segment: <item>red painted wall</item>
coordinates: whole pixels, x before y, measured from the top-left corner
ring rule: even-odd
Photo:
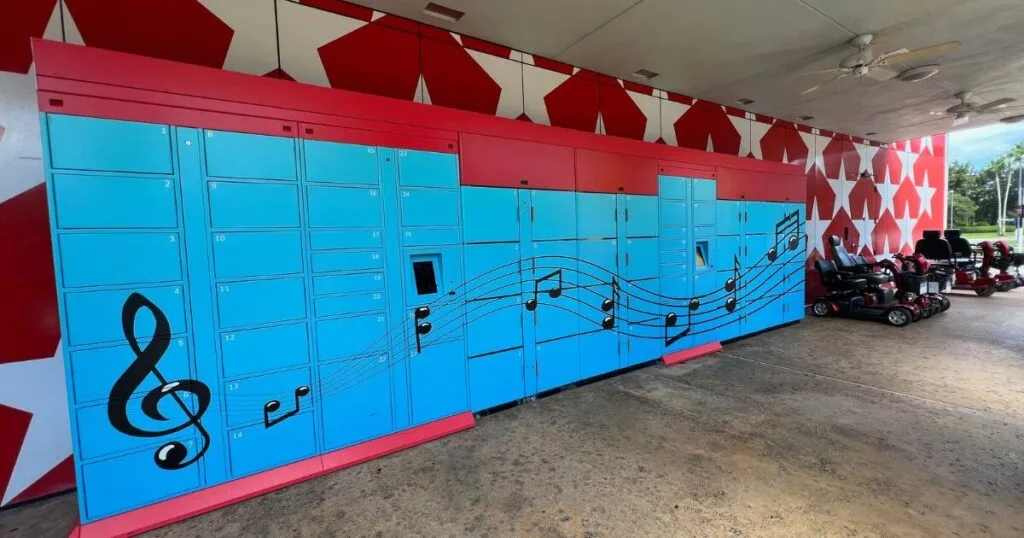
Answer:
[[[0,432],[0,506],[73,487],[63,374],[57,358],[59,336],[42,171],[38,119],[32,80],[31,37],[39,37],[457,108],[538,123],[752,158],[799,164],[806,169],[809,261],[821,256],[826,235],[841,234],[855,250],[875,257],[910,248],[922,230],[942,226],[946,172],[944,135],[884,146],[861,139],[806,127],[617,79],[336,0],[71,0],[10,0],[0,3],[0,137],[0,260],[0,310]],[[856,181],[863,170],[875,174],[872,181]]]

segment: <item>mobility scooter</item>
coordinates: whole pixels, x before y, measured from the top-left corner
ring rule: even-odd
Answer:
[[[951,305],[951,301],[943,294],[952,290],[952,276],[945,273],[934,272],[930,271],[930,262],[923,256],[918,254],[910,255],[905,255],[897,253],[890,260],[881,260],[876,264],[879,270],[888,274],[892,275],[899,291],[897,297],[904,302],[912,302],[920,307],[924,318],[938,313],[947,311]]]
[[[992,276],[996,282],[996,291],[1007,292],[1018,286],[1019,272],[1019,263],[1017,276],[1009,273],[1009,268],[1013,266],[1014,258],[1008,245],[1003,241],[998,241],[994,243],[987,241],[982,241],[976,246],[982,257],[981,273],[985,275],[990,275],[990,269],[995,269],[999,272]]]
[[[820,317],[836,316],[882,320],[893,326],[903,327],[921,318],[921,311],[916,305],[901,303],[896,297],[896,290],[889,275],[871,271],[867,268],[858,269],[857,272],[841,270],[834,261],[824,260],[816,260],[815,265],[827,293],[813,303],[811,310],[814,315]],[[836,235],[829,238],[830,245],[836,246],[840,241]],[[843,262],[856,261],[851,257]],[[842,253],[848,254],[843,248]]]
[[[850,254],[837,236],[831,236],[828,241],[833,260],[839,271],[851,273],[855,275],[865,275],[868,279],[869,285],[874,284],[881,288],[896,288],[896,300],[905,305],[913,305],[915,313],[919,313],[920,318],[927,318],[948,308],[948,301],[938,293],[930,293],[929,284],[930,277],[926,274],[920,274],[912,267],[906,267],[901,263],[887,260],[871,263],[863,257]]]
[[[941,232],[937,230],[925,230],[922,238],[915,243],[915,253],[924,256],[931,264],[930,272],[953,276],[953,289],[965,289],[974,291],[978,295],[984,297],[990,296],[995,292],[996,280],[987,275],[983,275],[972,259],[973,255],[972,250],[968,242],[960,236],[959,230],[946,230],[944,239]]]
[[[1024,275],[1021,274],[1021,266],[1024,265],[1024,254],[1016,253],[1006,240],[997,240],[995,244],[997,259],[1002,259],[1007,266],[1007,273],[1010,266],[1015,269],[1014,280],[1014,287],[1020,287],[1024,286]]]

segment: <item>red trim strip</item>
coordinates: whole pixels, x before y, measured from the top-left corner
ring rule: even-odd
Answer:
[[[785,174],[804,175],[799,166],[725,155],[535,124],[459,110],[304,84],[267,77],[263,77],[44,40],[33,40],[39,90],[65,99],[64,112],[68,111],[74,95],[100,96],[142,104],[158,105],[292,121],[365,128],[346,124],[355,121],[453,132],[472,133],[652,158],[705,166],[727,166]],[[86,101],[75,113],[129,119],[114,107]],[[136,114],[152,113],[137,109]],[[105,88],[101,94],[99,84]]]
[[[299,125],[300,137],[305,139],[360,144],[374,146],[384,146],[427,151],[458,154],[459,150],[458,141],[418,136],[402,133],[394,133],[371,130],[354,129],[343,127],[303,123]]]
[[[127,537],[168,525],[325,474],[349,467],[392,453],[473,427],[475,423],[472,413],[466,412],[343,449],[290,464],[250,476],[208,488],[84,525],[77,525],[70,531],[69,538]]]
[[[670,366],[693,360],[704,356],[719,352],[723,349],[719,342],[712,342],[689,349],[669,354],[663,357],[662,360],[666,366]]]
[[[712,166],[703,166],[662,161],[659,164],[659,174],[664,175],[709,179],[716,179],[716,168]]]

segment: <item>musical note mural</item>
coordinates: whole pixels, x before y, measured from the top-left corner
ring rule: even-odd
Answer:
[[[164,313],[152,302],[140,293],[131,293],[122,308],[121,321],[126,341],[137,357],[118,378],[111,389],[107,405],[107,411],[110,422],[118,431],[134,437],[163,437],[195,426],[203,438],[202,446],[191,455],[183,442],[172,441],[161,446],[154,452],[154,461],[159,468],[170,470],[178,469],[196,463],[207,450],[211,437],[199,421],[209,406],[211,395],[209,387],[204,383],[191,379],[168,381],[159,370],[158,363],[170,344],[170,326]],[[137,427],[127,414],[128,403],[135,392],[149,375],[155,376],[160,382],[159,386],[148,391],[142,399],[142,410],[149,418],[159,421],[169,421],[159,408],[160,401],[171,398],[187,419],[163,429],[152,430]],[[148,343],[142,348],[135,333],[135,319],[143,309],[147,309],[155,320],[155,329]],[[181,394],[192,394],[196,401],[194,409],[182,399]]]
[[[47,128],[141,145],[135,153],[155,155],[149,176],[98,168],[140,184],[132,210],[99,217],[84,204],[54,206],[59,222],[87,223],[84,228],[54,228],[67,346],[83,521],[93,521],[421,427],[467,413],[488,412],[650,362],[668,354],[778,326],[801,318],[804,277],[804,227],[800,204],[746,201],[721,213],[737,221],[717,223],[715,181],[663,175],[662,195],[462,185],[455,148],[424,151],[125,122],[113,124],[95,118],[50,119]],[[121,178],[89,176],[97,192]],[[50,185],[78,172],[51,172]],[[118,495],[109,484],[134,493]]]

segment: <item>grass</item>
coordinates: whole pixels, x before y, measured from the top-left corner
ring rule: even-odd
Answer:
[[[1004,239],[1012,243],[1015,243],[1015,237],[1012,231],[1009,231],[1006,237],[999,238],[997,232],[979,232],[963,233],[962,236],[968,240],[974,242],[985,240],[989,240]]]

